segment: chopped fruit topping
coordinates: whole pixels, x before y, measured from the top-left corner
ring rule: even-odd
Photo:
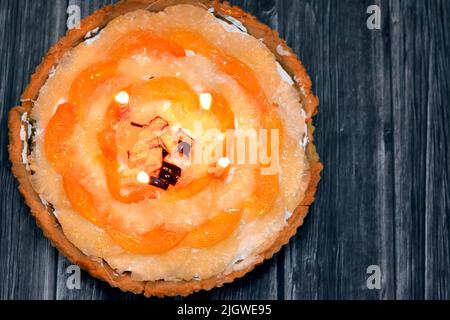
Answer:
[[[145,126],[145,125],[134,123],[136,122],[131,122],[131,125],[135,127],[142,128],[146,127]]]
[[[174,135],[175,139],[175,140],[180,141],[180,140],[185,141],[191,144],[192,145],[194,141],[194,140],[186,131],[181,128],[179,128]]]
[[[181,169],[175,165],[169,163],[165,161],[164,161],[161,168],[159,176],[159,179],[163,180],[174,186],[175,186],[177,182],[181,175]]]
[[[162,148],[154,148],[150,150],[149,150],[147,154],[147,158],[145,164],[145,170],[148,172],[153,172],[159,170],[162,166],[163,159],[162,156]]]
[[[180,141],[178,145],[178,149],[177,151],[178,153],[183,155],[187,157],[189,157],[191,152],[191,144],[188,143],[184,141]]]
[[[168,189],[170,184],[166,181],[160,178],[155,177],[151,177],[150,185],[151,183],[151,185],[161,189],[166,190]]]
[[[230,236],[236,228],[240,221],[242,215],[240,210],[228,212],[224,211],[218,214],[210,220],[188,234],[181,244],[182,245],[197,248],[203,248],[210,247],[224,240]]]
[[[145,165],[148,154],[150,149],[146,143],[142,141],[139,141],[133,148],[130,152],[129,161],[129,165],[132,167],[142,167]]]
[[[141,142],[145,144],[150,143],[151,141],[156,139],[157,137],[156,133],[148,128],[144,128],[146,129],[141,130],[139,134],[139,137],[140,141],[138,142]]]
[[[163,147],[161,145],[158,137],[157,137],[152,140],[148,142],[147,141],[149,148],[153,149],[154,148],[158,148],[163,149]]]
[[[166,131],[159,137],[161,145],[169,154],[174,152],[177,148],[177,144],[173,139],[172,134],[169,132],[171,131]]]
[[[136,168],[132,168],[134,169],[126,169],[120,172],[120,174],[124,177],[136,177],[141,171],[138,169]]]
[[[153,131],[161,131],[166,128],[168,127],[168,122],[161,117],[159,116],[157,117],[156,117],[149,123],[148,128],[149,129]]]

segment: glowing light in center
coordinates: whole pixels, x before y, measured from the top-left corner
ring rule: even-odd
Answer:
[[[219,159],[217,163],[219,167],[224,168],[226,168],[230,166],[231,162],[231,160],[230,159],[226,157],[223,157]]]
[[[137,175],[137,181],[143,184],[148,184],[150,182],[150,178],[148,174],[146,172],[142,171],[140,171]]]
[[[129,96],[127,92],[125,91],[120,91],[115,97],[115,101],[120,104],[128,104],[129,100]]]
[[[200,95],[200,103],[201,107],[205,110],[210,110],[212,102],[212,97],[210,93],[203,93],[201,94]]]

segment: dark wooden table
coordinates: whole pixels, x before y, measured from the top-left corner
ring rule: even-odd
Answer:
[[[315,91],[321,101],[319,114],[315,120],[317,127],[316,138],[319,152],[326,167],[316,201],[304,226],[285,248],[272,259],[244,278],[222,288],[194,295],[189,299],[450,299],[450,16],[450,1],[446,0],[270,0],[231,1],[243,7],[280,32],[305,64],[313,80]],[[66,285],[66,267],[71,264],[53,248],[36,226],[17,189],[16,183],[10,171],[7,149],[8,138],[7,119],[9,108],[17,104],[21,93],[34,70],[49,47],[65,32],[68,4],[80,4],[83,17],[111,1],[105,0],[0,0],[0,76],[1,126],[0,173],[1,181],[0,204],[0,299],[142,299],[142,297],[123,293],[83,273],[80,290],[67,290]],[[381,9],[381,30],[369,30],[366,25],[368,5],[377,4]],[[366,269],[372,265],[380,266],[382,276],[381,290],[368,290]]]

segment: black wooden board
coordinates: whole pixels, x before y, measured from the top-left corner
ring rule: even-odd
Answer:
[[[319,115],[315,118],[317,146],[325,168],[317,197],[304,226],[282,251],[244,278],[222,288],[193,295],[191,299],[450,299],[450,11],[450,0],[236,0],[231,3],[241,6],[278,31],[300,57],[312,78],[315,92],[321,100]],[[1,134],[0,163],[0,299],[142,299],[141,296],[123,293],[83,273],[80,290],[69,290],[66,285],[68,261],[53,248],[36,226],[17,189],[16,183],[10,171],[7,149],[8,138],[7,121],[9,108],[18,104],[20,95],[45,53],[66,30],[67,8],[69,4],[79,4],[84,16],[112,1],[101,0],[0,0],[0,130]],[[381,290],[368,290],[366,269],[372,265],[380,266],[382,276]],[[368,7],[375,4],[381,8],[381,30],[369,30],[366,25]]]

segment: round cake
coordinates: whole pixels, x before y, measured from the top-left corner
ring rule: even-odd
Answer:
[[[82,21],[79,29],[73,29],[52,48],[34,75],[21,100],[21,106],[13,108],[10,114],[10,157],[24,197],[39,225],[55,246],[73,262],[114,287],[148,296],[184,296],[200,290],[208,290],[241,277],[278,251],[296,233],[313,201],[322,168],[314,147],[312,119],[317,109],[318,101],[311,91],[311,82],[299,60],[275,32],[238,8],[216,1],[172,1],[136,0],[123,2],[101,9]]]

